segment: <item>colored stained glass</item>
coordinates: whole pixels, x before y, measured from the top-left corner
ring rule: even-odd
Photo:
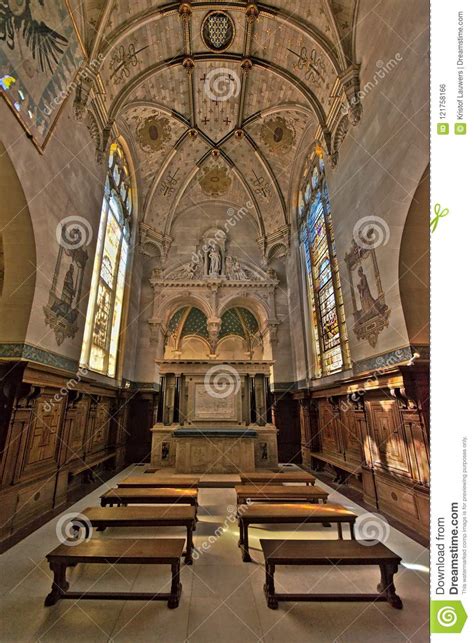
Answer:
[[[115,142],[110,149],[108,171],[101,214],[94,267],[88,306],[81,359],[81,365],[112,377],[116,377],[116,367],[122,315],[124,289],[129,247],[131,210],[130,175],[123,149]]]
[[[322,159],[318,158],[303,187],[300,194],[304,194],[305,207],[299,209],[299,236],[303,254],[307,282],[309,305],[311,311],[314,343],[318,357],[321,375],[328,375],[343,369],[342,338],[340,324],[344,322],[342,303],[338,306],[336,295],[336,288],[340,297],[340,286],[338,282],[338,271],[331,226],[329,197]]]

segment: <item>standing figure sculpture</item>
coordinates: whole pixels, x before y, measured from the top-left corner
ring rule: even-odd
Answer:
[[[220,252],[216,247],[212,247],[209,253],[210,267],[209,274],[213,276],[217,276],[220,274],[221,260]]]

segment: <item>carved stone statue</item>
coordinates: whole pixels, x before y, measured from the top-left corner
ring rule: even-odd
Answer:
[[[234,279],[234,277],[233,258],[231,256],[227,256],[226,258],[225,265],[225,272],[228,278],[230,279]]]
[[[216,276],[220,274],[221,262],[221,258],[219,250],[213,246],[209,253],[210,264],[210,268],[209,275]]]

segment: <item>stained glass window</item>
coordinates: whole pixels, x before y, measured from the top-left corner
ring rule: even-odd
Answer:
[[[130,240],[130,226],[132,211],[131,183],[129,167],[123,149],[118,143],[113,143],[110,149],[107,176],[102,207],[93,274],[89,298],[81,360],[81,365],[114,378],[116,369],[126,271]]]
[[[311,318],[314,348],[317,359],[315,374],[319,376],[329,375],[349,366],[350,359],[347,340],[338,266],[334,245],[329,197],[323,160],[316,155],[310,170],[306,175],[301,187],[298,213],[299,219],[299,236],[307,282],[308,302]]]

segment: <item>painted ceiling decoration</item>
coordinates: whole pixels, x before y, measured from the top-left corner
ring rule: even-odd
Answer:
[[[235,33],[235,29],[233,21],[229,14],[219,11],[215,11],[208,14],[203,21],[201,31],[203,41],[206,46],[210,49],[217,52],[225,51],[232,43]]]
[[[171,139],[171,129],[169,120],[163,117],[159,118],[152,116],[144,120],[137,128],[136,132],[138,142],[142,150],[146,152],[152,152],[161,150],[166,143]]]
[[[289,228],[294,200],[294,173],[298,171],[308,150],[318,140],[332,168],[336,167],[340,148],[349,128],[359,123],[362,113],[359,97],[359,65],[354,52],[358,0],[300,0],[289,7],[287,0],[252,2],[244,0],[171,2],[142,0],[121,0],[119,12],[116,0],[88,0],[80,6],[83,16],[80,30],[89,65],[97,59],[100,63],[80,82],[76,93],[75,114],[86,122],[97,144],[99,160],[111,137],[123,134],[137,158],[138,186],[142,207],[142,222],[158,234],[171,235],[173,219],[191,198],[201,200],[231,196],[235,204],[253,201],[255,217],[261,227],[263,260],[271,242],[280,243],[279,232]]]
[[[205,168],[199,178],[199,182],[202,191],[205,195],[213,197],[219,197],[225,195],[229,190],[232,184],[232,180],[227,167],[223,165],[216,164]]]
[[[263,142],[270,152],[276,154],[286,154],[291,150],[294,144],[296,136],[295,129],[290,120],[280,116],[267,118],[263,123],[260,130],[260,135]]]

